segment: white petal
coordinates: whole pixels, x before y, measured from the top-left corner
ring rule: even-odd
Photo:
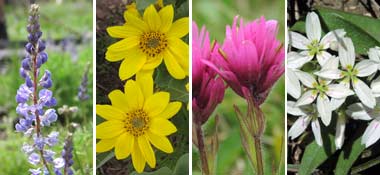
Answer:
[[[301,108],[296,106],[295,104],[297,103],[293,101],[287,101],[287,113],[288,113],[295,116],[305,116],[307,115]]]
[[[307,91],[300,97],[296,103],[296,106],[301,106],[311,104],[316,98],[318,94],[318,93],[313,92],[313,90],[308,90],[310,91]]]
[[[367,120],[365,121],[372,120],[373,118],[368,112],[368,111],[372,110],[366,107],[361,103],[354,103],[347,107],[346,114],[352,118],[356,120]]]
[[[325,126],[328,126],[330,124],[331,120],[331,110],[329,106],[329,99],[325,96],[319,95],[317,99],[317,108],[318,112],[321,117],[322,121]]]
[[[305,64],[314,58],[313,57],[313,56],[308,55],[308,51],[304,51],[300,53],[294,52],[289,52],[287,55],[287,66],[288,68],[292,68],[296,69],[300,68]]]
[[[315,78],[310,74],[302,71],[297,71],[295,72],[298,78],[301,82],[301,83],[307,87],[312,88],[313,88],[316,83],[317,85],[317,82]]]
[[[357,78],[353,81],[353,87],[356,94],[362,103],[371,109],[375,107],[376,103],[376,101],[374,95],[373,95],[371,90],[364,82]]]
[[[326,92],[327,95],[334,98],[344,98],[346,97],[354,94],[354,92],[342,84],[330,84],[332,85],[328,85],[328,88]]]
[[[372,81],[371,86],[372,91],[374,96],[376,97],[380,97],[380,75],[378,78]]]
[[[312,13],[308,13],[306,17],[306,31],[307,37],[311,40],[315,40],[319,41],[321,37],[321,25],[318,16],[315,12],[310,12]]]
[[[344,142],[344,137],[345,139],[344,135],[346,123],[345,117],[343,116],[338,116],[336,127],[335,140],[336,150],[341,149]]]
[[[331,54],[325,51],[321,51],[321,53],[319,54],[317,54],[317,60],[320,66],[321,64],[321,66],[324,65],[327,61],[328,60],[332,57]]]
[[[346,98],[338,98],[340,99],[335,98],[331,98],[330,103],[330,107],[332,111],[333,111],[337,109],[345,102]]]
[[[370,48],[368,52],[369,59],[374,61],[380,63],[380,48],[378,47],[373,47],[375,48]]]
[[[322,44],[324,49],[326,49],[330,47],[331,42],[335,42],[339,40],[337,39],[344,37],[344,35],[347,33],[342,29],[336,29],[338,30],[331,31],[326,34],[321,40],[320,44]]]
[[[301,93],[301,88],[300,83],[297,76],[296,75],[293,70],[289,69],[288,68],[286,74],[287,74],[286,78],[287,88],[287,93],[291,95],[293,97],[297,99],[300,97]]]
[[[369,60],[362,60],[364,61],[360,61],[355,67],[358,71],[358,72],[357,76],[360,77],[365,77],[370,75],[374,73],[378,70],[378,64],[377,66],[376,62]]]
[[[316,142],[320,147],[321,145],[322,147],[323,143],[321,135],[321,132],[320,125],[318,120],[313,120],[311,123],[312,129]]]
[[[344,68],[348,68],[346,67],[349,66],[349,65],[353,67],[354,66],[355,58],[355,51],[354,46],[351,39],[349,38],[343,38],[343,44],[342,42],[339,46],[339,57],[341,64]]]
[[[321,70],[337,69],[338,69],[339,65],[339,58],[338,58],[335,56],[331,56],[326,62],[323,66],[322,64],[322,68]]]
[[[309,40],[304,36],[298,33],[294,32],[290,32],[289,35],[289,39],[291,46],[293,46],[295,48],[303,50],[307,50],[308,49],[307,46],[308,45],[310,44],[310,40]]]
[[[365,131],[362,138],[362,144],[365,144],[366,146],[366,148],[370,146],[376,142],[380,139],[380,122],[377,120],[373,120],[369,125]]]
[[[288,133],[288,138],[289,136],[292,140],[296,138],[303,133],[308,126],[310,122],[310,117],[306,116],[302,117],[299,117],[289,130]]]
[[[339,79],[343,78],[343,75],[341,70],[337,69],[324,69],[326,70],[322,70],[314,73],[316,75],[323,78],[330,79]]]

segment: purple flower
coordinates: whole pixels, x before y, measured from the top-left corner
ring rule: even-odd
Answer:
[[[31,164],[36,165],[40,162],[40,155],[36,153],[32,153],[28,158],[28,160]]]
[[[57,120],[57,115],[55,110],[53,109],[48,109],[45,113],[41,118],[41,122],[42,126],[51,126],[49,125]]]
[[[90,97],[87,93],[88,77],[87,78],[90,66],[90,64],[87,64],[87,66],[82,78],[81,84],[79,88],[78,94],[78,98],[80,101],[84,101],[89,99]]]
[[[53,163],[54,161],[54,168],[59,169],[63,168],[65,166],[65,162],[63,158],[59,157],[59,158],[54,159]]]
[[[34,135],[34,143],[37,149],[39,150],[43,150],[44,146],[44,138],[40,136]]]
[[[39,85],[42,87],[47,89],[48,88],[52,87],[51,73],[47,70],[45,70],[45,72],[43,76],[41,78],[39,82]]]
[[[45,141],[46,144],[50,146],[54,146],[57,142],[58,144],[58,140],[59,132],[54,131],[50,133],[47,137]]]
[[[47,162],[53,162],[53,157],[56,153],[54,151],[50,150],[44,150],[44,157]]]
[[[30,96],[32,93],[33,92],[33,88],[29,88],[26,84],[22,84],[17,91],[16,99],[17,103],[24,103],[28,101]]]
[[[29,171],[31,174],[32,175],[41,175],[42,172],[41,172],[40,168],[36,168],[38,169],[29,169]]]

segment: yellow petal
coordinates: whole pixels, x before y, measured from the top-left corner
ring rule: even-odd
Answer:
[[[172,24],[173,20],[174,13],[173,6],[171,5],[167,5],[159,11],[159,15],[161,19],[161,26],[160,30],[161,32],[166,33],[170,28]]]
[[[126,117],[125,112],[124,112],[121,110],[110,105],[96,105],[96,111],[97,115],[98,115],[103,118],[107,120],[124,120]]]
[[[130,112],[130,107],[128,105],[128,101],[127,97],[124,93],[119,90],[113,90],[108,96],[111,102],[112,106],[125,112],[125,113]]]
[[[147,70],[154,69],[159,66],[162,62],[163,58],[163,54],[160,54],[155,57],[150,57],[148,58],[146,63],[142,68],[143,70]]]
[[[132,36],[134,37],[129,37],[115,43],[111,45],[107,48],[107,50],[114,51],[123,51],[131,49],[138,45],[140,41],[138,36]]]
[[[120,160],[123,159],[127,158],[131,153],[133,149],[134,143],[134,136],[126,132],[119,136],[119,137],[116,142],[115,147],[115,153],[116,159]]]
[[[132,13],[127,11],[128,12],[125,12],[124,16],[126,20],[127,25],[131,25],[136,28],[142,31],[143,32],[149,31],[148,30],[148,25],[141,19],[135,16],[136,15]]]
[[[106,60],[111,61],[109,62],[114,62],[119,61],[125,58],[128,53],[128,50],[119,51],[115,51],[107,50],[105,56]]]
[[[149,130],[153,133],[160,136],[166,136],[171,134],[177,131],[176,127],[172,124],[169,120],[161,118],[152,118],[152,121]]]
[[[166,153],[171,153],[173,152],[173,148],[171,143],[170,143],[169,139],[168,139],[164,136],[160,136],[155,134],[151,132],[147,132],[147,136],[148,136],[150,142],[158,149]]]
[[[131,107],[132,110],[140,109],[143,107],[144,101],[144,97],[139,84],[137,83],[133,80],[128,80],[125,85],[124,90],[128,100],[128,106]]]
[[[168,43],[169,49],[180,65],[185,71],[186,72],[188,72],[189,68],[189,49],[188,44],[181,40],[182,39],[174,38],[170,38],[169,40],[168,38]],[[189,73],[185,74],[188,75],[188,74]]]
[[[157,115],[163,111],[165,111],[164,110],[168,104],[170,99],[170,94],[166,92],[158,92],[149,97],[145,102],[143,110],[147,112],[149,116],[153,116]]]
[[[146,62],[146,56],[141,53],[141,52],[137,50],[128,54],[121,64],[119,70],[119,75],[120,79],[125,80],[130,78],[134,75],[143,67]]]
[[[114,120],[110,120],[112,121],[106,121],[96,126],[96,138],[101,139],[110,139],[118,136],[124,132],[125,132],[124,127],[124,123],[120,121]]]
[[[143,17],[144,21],[148,24],[149,28],[154,31],[158,31],[161,25],[161,21],[160,17],[157,12],[154,6],[155,5],[150,5],[145,9]]]
[[[139,147],[137,139],[136,141],[135,139],[134,143],[132,155],[132,162],[135,169],[138,173],[139,173],[143,172],[145,165],[146,160],[145,159],[142,154]]]
[[[96,152],[100,153],[109,151],[110,150],[114,147],[117,139],[115,138],[111,138],[113,139],[103,139],[98,142],[97,141],[96,148]]]
[[[164,60],[166,67],[171,76],[176,79],[184,79],[186,76],[186,74],[182,67],[181,67],[177,61],[169,51],[166,51],[165,53]]]
[[[126,6],[127,9],[124,13],[124,18],[127,23],[126,13],[127,11],[139,18],[141,18],[141,16],[137,9],[136,3],[134,2],[132,3],[131,4]]]
[[[153,69],[149,70],[140,70],[136,75],[136,77],[141,76],[151,76],[152,78],[154,71]]]
[[[138,140],[139,146],[143,156],[145,157],[145,159],[150,167],[153,168],[155,168],[156,162],[155,155],[151,146],[148,140],[145,136],[141,136],[137,138],[139,139]]]
[[[142,33],[142,31],[135,28],[130,25],[129,26],[125,25],[123,26],[116,26],[108,27],[107,30],[108,33],[111,37],[116,38],[124,38],[136,36],[140,36]]]
[[[136,77],[136,81],[139,85],[144,96],[144,99],[148,99],[153,93],[153,80],[152,76],[145,74],[138,74]],[[146,75],[148,76],[145,76]]]
[[[173,102],[169,103],[167,107],[165,108],[166,109],[157,115],[153,117],[158,117],[166,119],[170,119],[172,117],[176,114],[177,114],[180,109],[182,105],[182,103],[180,102]]]
[[[167,33],[169,37],[174,37],[181,38],[189,33],[189,19],[188,17],[184,17],[184,18],[179,19],[175,21],[172,25],[170,29]]]

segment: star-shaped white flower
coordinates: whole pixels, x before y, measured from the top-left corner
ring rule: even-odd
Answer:
[[[364,120],[368,121],[372,120],[366,129],[362,137],[362,139],[361,143],[365,145],[367,147],[366,148],[377,142],[380,138],[380,98],[376,98],[376,105],[372,110],[361,103],[356,103],[349,106],[346,112],[346,113],[354,119]]]
[[[373,61],[377,64],[378,68],[379,71],[380,69],[380,47],[376,46],[377,47],[371,48],[369,49],[368,53],[369,59]]]
[[[378,79],[373,80],[371,84],[371,88],[372,92],[375,97],[380,97],[380,76],[378,77],[376,78]]]
[[[321,129],[318,118],[319,116],[317,110],[315,109],[315,105],[311,105],[299,107],[297,107],[293,101],[288,101],[287,104],[287,113],[288,113],[295,116],[300,116],[292,126],[288,132],[288,137],[289,137],[293,140],[301,135],[306,129],[310,123],[311,122],[312,131],[315,138],[316,142],[319,146],[323,146],[323,143],[321,135]]]
[[[345,33],[344,29],[339,29],[332,31],[328,32],[321,40],[321,35],[322,31],[320,21],[317,14],[313,12],[307,14],[306,19],[306,37],[298,33],[294,32],[289,32],[290,42],[291,46],[300,50],[303,55],[307,55],[309,61],[316,56],[317,60],[320,65],[324,65],[328,58],[332,55],[326,51],[330,46],[332,42],[336,42],[340,38],[344,37]]]
[[[339,48],[339,59],[343,70],[337,69],[339,68],[333,69],[325,69],[315,73],[319,77],[331,79],[343,79],[340,84],[350,88],[350,82],[359,100],[368,107],[373,108],[375,105],[375,97],[372,92],[370,88],[361,80],[357,77],[366,77],[376,72],[378,68],[377,64],[370,60],[363,60],[355,65],[355,51],[354,46],[350,38],[342,38],[343,44]],[[339,99],[344,102],[345,99]]]
[[[327,126],[331,123],[331,115],[332,111],[330,107],[330,101],[328,97],[341,99],[354,94],[350,89],[343,85],[339,84],[330,84],[331,82],[330,80],[318,79],[318,81],[311,75],[308,73],[300,71],[297,71],[296,74],[299,79],[303,85],[307,87],[306,90],[298,100],[296,103],[296,106],[301,106],[310,104],[317,99],[317,109],[321,117],[323,124]]]
[[[287,55],[287,68],[286,72],[287,92],[289,94],[293,97],[297,99],[300,97],[301,93],[301,86],[298,78],[295,73],[295,72],[299,71],[300,68],[309,61],[307,55],[303,55],[299,53],[295,52],[289,52]]]

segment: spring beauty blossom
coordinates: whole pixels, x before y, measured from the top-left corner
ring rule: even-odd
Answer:
[[[40,77],[41,66],[48,61],[48,56],[45,50],[45,43],[40,39],[42,35],[39,22],[39,6],[35,4],[32,4],[28,21],[27,32],[28,30],[28,42],[25,47],[28,54],[23,60],[20,72],[21,77],[25,79],[25,83],[21,85],[17,91],[16,100],[18,104],[16,111],[22,117],[15,126],[17,132],[22,132],[27,138],[32,138],[33,142],[32,144],[26,143],[22,146],[22,149],[28,157],[28,161],[32,164],[35,169],[30,169],[29,172],[34,175],[45,174],[52,174],[53,171],[56,174],[62,174],[61,170],[64,165],[64,160],[60,157],[54,158],[55,152],[50,149],[57,144],[59,133],[53,130],[48,136],[43,136],[42,128],[50,125],[57,120],[57,115],[54,109],[50,108],[56,105],[56,101],[51,90],[48,89],[52,87],[51,73],[47,70]]]
[[[147,162],[151,168],[155,168],[156,164],[155,154],[151,145],[153,145],[158,149],[166,153],[173,153],[173,148],[167,136],[177,131],[176,127],[168,120],[181,110],[182,102],[170,102],[170,94],[167,92],[154,92],[153,78],[149,76],[137,76],[137,80],[128,80],[125,85],[124,92],[117,90],[112,91],[108,96],[112,105],[96,105],[96,111],[99,116],[106,120],[96,126],[96,138],[101,140],[96,145],[96,152],[105,152],[114,148],[116,159],[125,159],[131,155],[133,165],[137,172],[142,173]]]
[[[107,31],[110,36],[114,38],[120,38],[123,39],[113,44],[107,48],[106,57],[107,60],[113,62],[123,60],[120,66],[119,73],[120,79],[125,80],[131,78],[134,74],[146,73],[151,74],[156,67],[160,65],[163,59],[169,74],[176,79],[184,79],[188,74],[189,63],[188,62],[188,45],[180,39],[188,34],[188,17],[181,18],[173,22],[174,10],[172,5],[168,5],[157,11],[154,5],[150,5],[145,10],[141,19],[137,11],[127,10],[124,15],[126,22],[123,26],[114,26],[107,28]]]

